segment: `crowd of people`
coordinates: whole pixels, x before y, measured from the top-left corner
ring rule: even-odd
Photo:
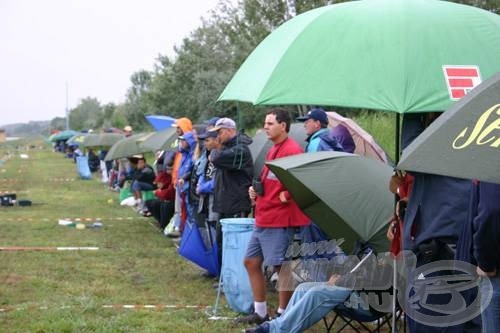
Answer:
[[[335,274],[322,283],[300,285],[295,291],[280,286],[281,281],[289,281],[291,273],[284,265],[286,250],[313,221],[303,214],[286,188],[266,165],[256,178],[249,146],[253,139],[238,131],[235,120],[215,117],[206,122],[206,130],[196,133],[189,118],[179,118],[175,124],[178,137],[175,150],[157,152],[154,168],[147,163],[143,154],[116,161],[110,176],[110,188],[121,188],[129,181],[137,213],[154,218],[161,229],[168,229],[167,236],[177,238],[181,236],[187,222],[194,223],[208,233],[214,232],[218,251],[218,263],[222,263],[223,240],[220,220],[227,218],[244,218],[252,215],[255,219],[255,226],[245,253],[244,267],[247,271],[254,298],[253,313],[236,318],[236,323],[251,326],[245,332],[301,332],[316,323],[330,311],[344,304],[355,288],[350,283],[349,273],[342,276]],[[388,189],[398,197],[394,218],[389,225],[387,235],[392,242],[391,251],[395,254],[406,249],[416,255],[416,268],[438,261],[458,259],[477,266],[477,274],[489,278],[493,286],[492,300],[489,306],[468,321],[445,328],[434,326],[415,319],[411,312],[440,317],[439,306],[450,302],[449,294],[429,294],[427,299],[420,299],[420,306],[414,307],[407,315],[410,332],[494,332],[496,327],[500,327],[500,297],[497,270],[500,264],[497,248],[500,241],[500,185],[420,173],[397,172],[388,182]],[[266,113],[263,130],[273,144],[266,156],[266,161],[298,154],[322,151],[340,151],[354,153],[355,144],[347,129],[341,125],[329,130],[327,113],[321,108],[313,108],[303,117],[296,119],[304,122],[307,144],[305,150],[288,135],[292,121],[289,112],[282,108],[272,108]],[[403,149],[437,117],[439,113],[410,114],[404,117],[402,143]],[[274,312],[268,308],[263,266],[272,267],[278,275],[278,306]],[[478,296],[479,288],[460,291],[468,306]],[[154,191],[155,198],[144,200],[144,191]],[[439,271],[431,277],[446,276],[451,272]],[[408,280],[428,278],[432,276],[410,276]]]

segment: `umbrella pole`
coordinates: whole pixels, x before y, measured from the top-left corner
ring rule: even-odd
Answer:
[[[396,296],[397,288],[396,284],[397,278],[396,259],[394,256],[393,269],[393,289],[392,312],[392,333],[397,332],[396,323],[396,300],[397,302]],[[400,114],[396,112],[395,129],[395,165],[397,165],[399,161],[400,153]],[[395,208],[397,203],[399,195],[395,194]]]
[[[400,153],[400,114],[396,112],[395,129],[395,164],[397,165],[399,161]]]

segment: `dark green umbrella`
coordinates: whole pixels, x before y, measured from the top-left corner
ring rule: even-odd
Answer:
[[[83,147],[111,147],[117,142],[124,138],[123,134],[115,133],[93,133],[86,135],[83,141]]]
[[[171,127],[164,130],[157,132],[151,133],[144,137],[140,141],[140,145],[146,149],[150,151],[167,150],[171,150],[176,148],[172,146],[177,138],[176,128]]]
[[[131,156],[137,154],[141,154],[150,151],[148,148],[142,147],[139,142],[140,139],[148,135],[148,134],[140,133],[142,134],[136,134],[122,139],[114,144],[110,149],[105,157],[105,161],[108,161],[117,159]]]
[[[437,119],[404,150],[398,169],[444,175],[468,179],[477,179],[489,182],[500,183],[500,72],[474,89]]]
[[[339,152],[319,152],[315,153],[303,154],[275,160],[267,164],[277,177],[283,183],[299,206],[326,234],[335,239],[344,239],[345,241],[341,247],[348,252],[352,251],[356,240],[363,240],[371,243],[377,251],[387,251],[389,246],[386,236],[387,225],[393,213],[394,199],[387,186],[393,171],[391,167],[380,162],[357,155]]]
[[[67,144],[69,145],[74,144],[78,145],[82,145],[83,142],[85,137],[89,134],[86,133],[78,133],[66,141]]]

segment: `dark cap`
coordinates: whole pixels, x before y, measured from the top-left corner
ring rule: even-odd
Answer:
[[[213,117],[203,123],[207,125],[208,126],[212,126],[212,127],[216,125],[217,121],[221,118],[219,117]]]
[[[207,131],[203,133],[199,135],[198,134],[198,139],[203,140],[207,138],[217,138],[218,135],[216,131]]]
[[[305,116],[297,118],[297,121],[306,121],[310,119],[317,120],[315,121],[320,121],[320,123],[328,125],[329,121],[328,122],[328,117],[325,111],[321,108],[312,108]]]

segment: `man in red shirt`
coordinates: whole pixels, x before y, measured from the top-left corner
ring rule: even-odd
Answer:
[[[268,320],[265,282],[262,270],[262,264],[274,267],[279,274],[288,247],[292,244],[294,235],[300,227],[308,226],[311,220],[302,213],[287,190],[270,169],[265,165],[260,176],[261,186],[253,186],[249,188],[249,197],[255,205],[255,228],[249,241],[244,263],[247,270],[254,297],[254,313],[237,319],[237,323],[258,324]],[[274,143],[266,155],[266,161],[273,160],[282,157],[304,153],[300,145],[288,136],[291,120],[287,110],[280,108],[273,108],[266,115],[264,126],[268,139]],[[293,292],[284,288],[279,288],[279,302],[278,315],[284,311]],[[282,275],[279,280],[287,281]]]

